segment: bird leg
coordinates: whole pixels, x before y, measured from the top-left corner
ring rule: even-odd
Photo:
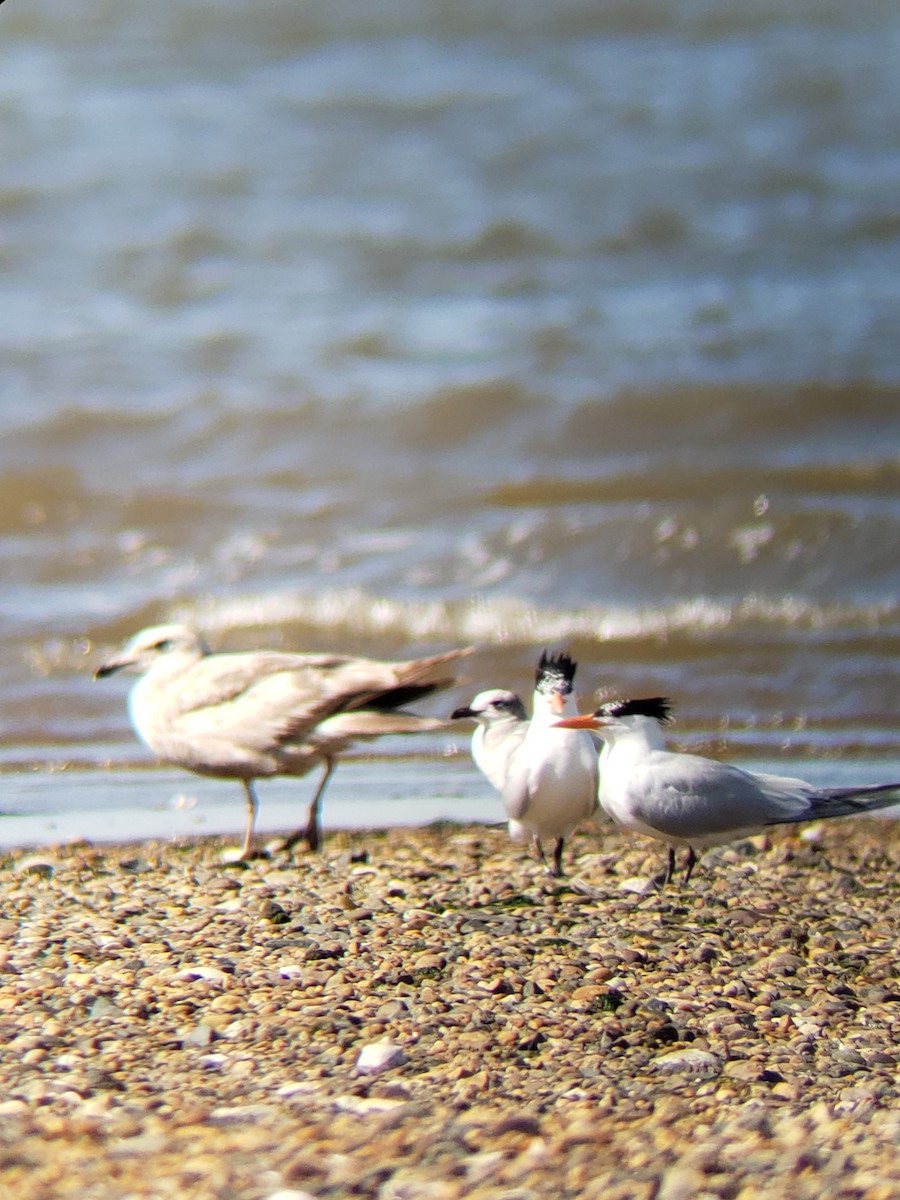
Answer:
[[[552,862],[548,862],[547,857],[538,835],[533,835],[532,844],[535,856],[543,865],[547,874],[556,879],[563,875],[561,860],[564,839],[560,838],[556,840]]]
[[[676,869],[676,853],[674,847],[669,847],[668,852],[666,870],[654,876],[651,882],[647,887],[647,892],[657,887],[661,891],[672,882]],[[693,847],[689,846],[685,866],[685,871],[682,882],[682,887],[689,883],[694,867],[698,861],[698,857]]]
[[[320,848],[321,840],[320,811],[321,799],[335,765],[335,760],[329,757],[325,759],[325,770],[309,808],[305,836],[309,850],[315,852]]]
[[[335,760],[327,756],[324,760],[325,769],[309,807],[307,821],[305,827],[295,830],[282,841],[280,849],[286,851],[290,850],[301,840],[305,840],[310,851],[316,852],[321,845],[320,811],[321,799],[329,779],[335,767]]]
[[[248,861],[252,856],[252,844],[255,821],[258,810],[258,801],[252,780],[246,779],[242,781],[246,793],[247,819],[244,840],[240,855],[240,861]]]
[[[694,868],[698,860],[698,857],[693,847],[689,846],[682,886],[686,886],[689,882]]]
[[[676,857],[674,847],[670,846],[668,849],[667,866],[661,885],[662,889],[670,884],[676,868]]]
[[[553,857],[553,868],[549,873],[556,878],[563,876],[562,857],[564,842],[564,838],[558,837],[555,843]]]
[[[554,873],[552,866],[548,862],[546,854],[537,833],[532,838],[532,845],[535,858],[543,865],[545,872],[552,877]]]

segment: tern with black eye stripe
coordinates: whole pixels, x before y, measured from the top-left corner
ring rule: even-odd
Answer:
[[[618,825],[667,844],[669,861],[662,885],[669,883],[675,870],[675,849],[688,848],[684,882],[688,882],[697,859],[697,850],[761,832],[766,826],[824,819],[871,812],[900,802],[900,783],[820,789],[800,779],[746,771],[732,765],[692,754],[665,749],[663,727],[671,714],[668,700],[659,696],[646,699],[607,702],[589,716],[568,717],[556,723],[558,728],[598,733],[604,744],[600,757],[600,805]]]

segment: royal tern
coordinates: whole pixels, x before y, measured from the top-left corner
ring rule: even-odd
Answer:
[[[800,779],[745,771],[738,767],[697,755],[666,750],[662,728],[671,715],[668,699],[656,698],[607,702],[591,715],[565,718],[557,723],[557,728],[596,732],[605,742],[600,757],[599,804],[618,825],[668,844],[668,861],[664,884],[670,882],[675,868],[675,851],[678,846],[688,848],[684,882],[688,882],[697,859],[696,850],[759,833],[767,826],[839,817],[877,810],[900,802],[900,783],[820,789]]]
[[[561,876],[564,841],[581,821],[591,817],[597,808],[597,748],[592,736],[586,734],[576,740],[568,734],[557,732],[552,726],[561,716],[578,711],[573,686],[576,664],[565,653],[553,656],[543,652],[536,671],[532,719],[528,720],[523,704],[515,693],[495,689],[479,693],[468,706],[454,710],[451,719],[470,718],[479,723],[472,740],[472,755],[479,768],[501,794],[512,837],[530,836],[536,855],[547,865],[542,839],[555,838],[553,858],[548,870],[552,876]]]
[[[250,858],[258,802],[253,781],[277,775],[303,776],[320,762],[325,769],[310,805],[306,827],[293,833],[282,844],[288,849],[303,837],[314,851],[320,844],[319,814],[322,795],[340,753],[355,741],[387,735],[446,729],[446,721],[405,712],[402,707],[455,682],[439,670],[472,649],[456,650],[426,658],[389,662],[337,655],[270,652],[212,653],[198,633],[180,624],[145,628],[94,673],[99,679],[124,669],[141,675],[128,696],[130,720],[139,738],[162,759],[201,775],[241,780],[246,793],[247,819],[241,858]]]

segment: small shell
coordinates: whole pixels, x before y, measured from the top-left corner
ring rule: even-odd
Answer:
[[[364,1097],[349,1095],[335,1097],[334,1106],[338,1111],[347,1112],[363,1116],[375,1113],[389,1112],[402,1106],[406,1102],[400,1099],[385,1097]]]
[[[389,1040],[384,1040],[367,1044],[361,1050],[356,1063],[355,1070],[356,1074],[373,1074],[394,1068],[405,1063],[406,1058],[401,1048]]]
[[[672,1051],[657,1057],[652,1061],[652,1066],[656,1069],[665,1073],[683,1072],[704,1077],[710,1077],[718,1074],[721,1070],[721,1063],[716,1055],[699,1049],[686,1048]]]
[[[179,970],[175,976],[176,980],[203,980],[223,987],[228,979],[226,973],[216,968],[200,966],[194,966]]]
[[[294,979],[302,977],[303,973],[302,967],[293,963],[285,963],[279,965],[277,971],[279,977],[285,979]]]
[[[56,864],[52,859],[39,855],[32,855],[21,859],[14,865],[14,871],[18,874],[32,874],[47,877],[52,875]]]
[[[199,1057],[198,1062],[205,1069],[211,1071],[217,1071],[222,1069],[228,1061],[226,1055],[214,1053],[205,1055]]]
[[[281,1189],[268,1195],[264,1200],[315,1200],[311,1193],[295,1189]]]
[[[620,881],[618,885],[618,889],[623,892],[642,895],[648,893],[652,886],[652,879],[648,876],[632,876]]]

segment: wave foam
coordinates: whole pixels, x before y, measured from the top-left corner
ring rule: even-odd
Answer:
[[[792,595],[773,599],[750,595],[735,601],[718,601],[704,597],[679,599],[670,604],[652,607],[594,605],[575,609],[549,609],[510,597],[477,597],[472,600],[451,602],[404,600],[372,595],[361,589],[349,588],[302,594],[268,594],[241,597],[205,606],[183,606],[172,614],[174,619],[198,623],[209,631],[297,623],[332,632],[347,630],[358,636],[386,637],[411,642],[465,641],[486,644],[528,645],[577,639],[608,643],[646,638],[665,639],[674,636],[701,637],[726,631],[799,632],[882,631],[897,621],[900,608],[895,601],[856,606],[848,603],[819,604]]]

